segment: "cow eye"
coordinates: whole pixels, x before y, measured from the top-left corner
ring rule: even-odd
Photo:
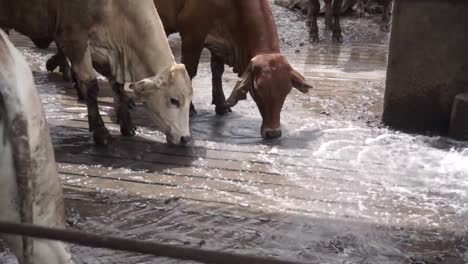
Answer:
[[[175,105],[176,107],[180,107],[180,103],[179,100],[172,98],[170,100],[171,104]]]

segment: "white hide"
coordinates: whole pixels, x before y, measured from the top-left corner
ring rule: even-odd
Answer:
[[[111,75],[105,77],[110,77],[115,81],[119,83],[134,82],[157,75],[169,67],[175,66],[176,62],[173,55],[160,18],[152,0],[140,0],[137,5],[131,0],[120,0],[118,1],[110,1],[104,2],[101,7],[107,11],[99,12],[100,18],[99,23],[95,24],[90,31],[89,37],[90,51],[92,57],[93,63],[109,67]],[[126,19],[116,19],[116,17],[121,17]]]
[[[25,60],[9,41],[6,35],[0,29],[0,98],[3,98],[4,107],[0,106],[0,219],[6,221],[22,222],[21,215],[30,215],[33,224],[65,228],[65,223],[63,196],[61,186],[57,171],[48,128],[43,115],[41,102],[34,85],[32,74]],[[69,264],[73,263],[68,247],[63,243],[55,241],[25,239],[15,236],[3,236],[8,245],[18,258],[20,264]],[[19,166],[29,169],[29,178],[27,178],[27,187],[18,184],[18,180],[26,175],[17,175],[15,160]],[[23,132],[12,129],[12,122],[16,118],[15,124],[24,127]],[[19,155],[15,152],[20,140],[25,147]],[[22,208],[21,203],[24,199],[32,201],[29,208]],[[31,162],[21,163],[29,158]],[[18,139],[17,135],[24,135]]]
[[[149,82],[160,79],[168,80],[172,76],[174,80],[146,85],[146,96],[142,97],[136,93],[139,98],[146,103],[145,108],[160,131],[166,134],[168,142],[179,145],[181,137],[190,137],[189,116],[190,103],[193,95],[191,81],[184,65],[176,63],[173,55],[161,21],[153,0],[139,0],[137,5],[133,0],[121,0],[119,1],[110,1],[103,3],[103,9],[112,11],[100,13],[100,20],[92,29],[89,35],[90,52],[93,63],[109,70],[111,76],[105,76],[116,82],[121,83],[145,80]],[[171,97],[179,100],[182,107],[176,108],[171,107],[170,103]],[[127,19],[115,19],[122,16]]]

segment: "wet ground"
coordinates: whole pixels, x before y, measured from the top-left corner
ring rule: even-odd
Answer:
[[[305,25],[302,17],[275,6],[274,10],[285,51],[291,64],[305,74],[316,88],[307,95],[292,91],[283,110],[283,138],[273,142],[262,141],[259,134],[261,119],[253,100],[243,101],[227,117],[217,117],[211,104],[209,54],[204,52],[198,76],[194,79],[195,103],[199,113],[192,121],[193,147],[175,148],[166,146],[163,135],[156,131],[140,107],[132,114],[139,128],[135,139],[121,138],[116,125],[109,88],[102,82],[101,110],[114,138],[113,144],[106,149],[96,148],[87,129],[86,106],[77,102],[74,90],[56,74],[48,74],[44,67],[45,59],[54,51],[39,51],[17,33],[12,38],[30,63],[42,97],[56,152],[56,157],[64,185],[70,227],[84,231],[160,241],[174,244],[271,256],[312,263],[468,263],[468,144],[443,138],[404,134],[387,129],[380,124],[389,36],[379,30],[378,17],[364,19],[344,18],[345,42],[341,45],[331,44],[331,34],[321,31],[322,43],[313,45],[308,43]],[[135,254],[73,246],[77,263],[181,263],[175,260],[154,258]],[[236,80],[236,75],[228,72],[223,79],[227,95]],[[0,263],[14,263],[13,258],[7,251],[0,252]],[[180,40],[175,36],[170,38],[175,55],[179,58]]]

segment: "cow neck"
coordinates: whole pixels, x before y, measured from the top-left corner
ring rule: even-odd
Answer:
[[[224,62],[233,68],[234,72],[240,75],[246,70],[252,58],[258,55],[263,54],[281,53],[278,32],[268,0],[238,0],[235,5],[236,13],[235,12],[236,19],[232,20],[220,19],[208,38],[213,43],[208,43],[212,52],[223,58]],[[232,21],[229,25],[226,21]]]
[[[134,81],[138,81],[150,77],[154,76],[167,69],[175,65],[175,60],[166,37],[164,34],[148,34],[149,36],[143,39],[136,34],[132,39],[133,46],[130,52],[134,54],[135,58],[131,58],[133,61],[131,63],[134,73],[133,74]],[[141,46],[143,42],[145,46]],[[159,33],[159,30],[155,31]]]
[[[121,27],[116,27],[114,21],[111,27],[115,29],[114,35],[119,36],[125,33],[126,39],[122,46],[126,49],[128,63],[132,68],[133,76],[132,81],[138,81],[146,78],[155,76],[161,71],[174,65],[175,61],[161,21],[152,1],[139,1],[137,5],[133,5],[129,8],[120,12],[132,18],[130,24],[123,19],[120,23]],[[122,28],[126,31],[122,34]]]

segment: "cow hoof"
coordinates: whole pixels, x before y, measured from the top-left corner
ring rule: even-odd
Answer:
[[[126,137],[130,137],[135,136],[136,127],[133,124],[131,115],[129,111],[128,112],[128,107],[119,107],[121,108],[117,108],[116,114],[117,120],[116,120],[119,125],[120,123],[120,131],[122,135]]]
[[[136,135],[136,128],[134,127],[130,127],[132,128],[121,128],[121,132],[122,136],[127,137],[132,137]]]
[[[310,37],[310,42],[313,43],[317,43],[319,42],[319,38],[318,34],[311,34]]]
[[[231,108],[222,106],[216,106],[215,109],[216,114],[222,116],[227,114],[228,113],[232,112]]]
[[[382,32],[386,32],[386,33],[390,32],[390,25],[388,24],[382,24],[381,27],[380,26]]]
[[[109,132],[106,127],[100,127],[102,128],[98,128],[93,131],[93,138],[96,145],[101,146],[107,146],[109,143],[111,139],[111,136]]]
[[[333,41],[337,43],[342,43],[343,41],[343,37],[340,35],[333,35]]]

